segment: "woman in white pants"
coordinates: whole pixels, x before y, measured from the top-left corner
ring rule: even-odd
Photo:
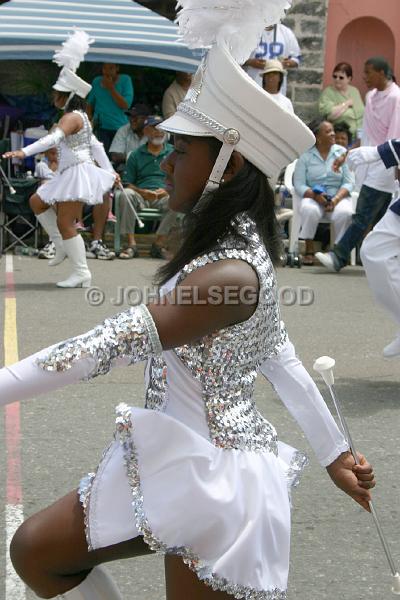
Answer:
[[[301,198],[300,205],[301,226],[300,235],[306,242],[306,250],[303,264],[310,265],[314,264],[314,238],[317,230],[318,224],[322,218],[333,222],[335,241],[340,239],[350,222],[352,213],[351,193],[353,189],[353,178],[348,169],[342,169],[339,173],[332,171],[332,166],[337,157],[346,152],[344,148],[335,143],[335,135],[333,125],[325,120],[317,120],[309,125],[316,137],[316,142],[315,146],[302,155],[296,163],[293,179],[295,193]]]
[[[399,330],[393,341],[384,348],[383,355],[387,358],[400,356],[400,197],[391,204],[383,217],[366,237],[361,247],[361,257],[369,285],[376,299],[390,314]],[[350,151],[346,161],[352,169],[362,164],[374,162],[382,160],[387,168],[399,167],[400,161],[400,140],[391,140],[377,147],[363,147]]]

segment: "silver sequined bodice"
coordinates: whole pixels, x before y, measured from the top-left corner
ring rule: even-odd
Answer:
[[[62,172],[71,167],[85,162],[94,163],[94,162],[91,150],[91,141],[92,129],[87,115],[84,111],[74,111],[74,113],[79,114],[83,121],[83,126],[76,134],[68,135],[62,140],[57,148],[58,152],[59,166],[58,170]]]
[[[225,259],[240,259],[249,263],[258,273],[260,289],[257,309],[248,320],[206,336],[195,343],[176,348],[175,353],[191,373],[202,385],[204,406],[211,440],[218,447],[258,451],[267,449],[276,453],[277,436],[274,428],[258,411],[253,396],[258,367],[263,360],[277,354],[286,342],[287,336],[281,320],[274,269],[254,224],[247,216],[241,215],[234,220],[236,234],[226,238],[211,252],[195,259],[182,270],[178,283],[196,269],[206,264]],[[146,404],[147,408],[164,411],[167,401],[166,364],[162,355],[151,358]]]
[[[233,233],[226,237],[210,252],[195,259],[183,268],[176,283],[183,281],[188,274],[205,265],[220,260],[233,259],[247,261],[257,273],[259,280],[259,297],[257,307],[249,319],[206,336],[196,342],[179,347],[172,351],[178,361],[200,386],[200,411],[204,405],[206,425],[211,442],[219,448],[277,452],[277,437],[274,427],[259,413],[254,400],[254,388],[259,366],[267,358],[277,355],[287,340],[286,332],[281,322],[274,269],[254,224],[244,213],[233,220]],[[56,345],[43,357],[37,360],[40,367],[49,371],[67,371],[83,358],[93,358],[93,365],[88,367],[85,378],[91,378],[108,372],[114,362],[123,359],[131,363],[150,358],[146,407],[155,410],[169,409],[167,384],[168,378],[168,367],[155,324],[149,311],[144,305],[139,305],[105,320],[103,324],[86,333]]]

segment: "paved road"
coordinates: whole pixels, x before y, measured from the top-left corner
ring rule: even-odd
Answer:
[[[280,269],[277,276],[281,286],[313,288],[315,300],[311,306],[285,306],[283,312],[291,337],[306,366],[310,369],[314,358],[327,353],[337,359],[337,391],[343,403],[355,439],[375,466],[379,483],[375,499],[397,563],[400,564],[400,525],[398,445],[400,413],[400,362],[382,360],[381,349],[394,336],[394,327],[387,317],[374,305],[361,267],[349,268],[339,275],[328,274],[315,267],[306,269]],[[292,557],[288,600],[358,600],[390,598],[390,575],[369,516],[333,487],[326,474],[311,455],[311,464],[294,495]],[[24,512],[29,515],[76,486],[81,475],[96,466],[100,453],[113,433],[113,406],[124,399],[142,406],[143,392],[141,365],[114,371],[108,377],[75,386],[24,404],[21,411],[22,427],[22,473]],[[67,264],[51,269],[44,262],[30,257],[14,257],[17,304],[19,353],[22,357],[53,342],[83,331],[119,309],[110,301],[118,294],[118,286],[142,286],[149,284],[158,262],[147,259],[107,262],[91,261],[95,282],[105,292],[105,302],[95,308],[86,303],[84,290],[58,290],[53,283],[67,275]],[[153,556],[112,565],[125,599],[146,600],[163,600],[163,566],[161,557]],[[281,438],[299,448],[310,450],[302,434],[266,382],[260,380],[257,386],[257,398],[262,411],[275,425]],[[5,503],[5,444],[3,423],[0,419],[0,502]],[[0,264],[0,323],[4,316],[4,257]],[[0,571],[0,600],[6,600],[4,589],[4,567]],[[3,542],[0,552],[0,562],[4,566],[5,546]],[[0,516],[0,527],[4,532],[4,519]],[[27,591],[27,600],[33,599],[34,595]]]

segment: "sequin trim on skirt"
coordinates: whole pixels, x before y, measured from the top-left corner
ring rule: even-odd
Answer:
[[[139,471],[138,458],[136,449],[132,434],[133,425],[130,407],[125,403],[121,403],[116,408],[117,416],[116,420],[117,434],[123,447],[124,452],[127,475],[133,498],[133,505],[137,529],[142,535],[144,540],[153,551],[180,556],[185,564],[195,573],[199,579],[214,590],[223,591],[240,600],[287,600],[286,590],[275,589],[266,591],[235,584],[211,572],[210,566],[205,563],[187,547],[169,547],[153,535],[144,510]]]
[[[92,484],[96,474],[94,473],[89,473],[81,479],[78,490],[78,494],[79,500],[82,506],[84,514],[84,519],[85,535],[89,551],[93,550],[90,534],[89,519],[89,511],[90,497],[92,488]]]

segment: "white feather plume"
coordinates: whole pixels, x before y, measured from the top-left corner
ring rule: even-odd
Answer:
[[[201,48],[208,47],[216,43],[227,45],[232,56],[239,64],[243,64],[257,46],[264,28],[278,23],[284,16],[286,11],[291,5],[291,0],[178,0],[177,6],[179,10],[177,19],[181,39],[191,48]]]
[[[53,57],[53,61],[60,67],[65,67],[75,72],[79,66],[89,49],[89,45],[93,43],[94,39],[91,38],[86,31],[76,29],[72,34],[70,34],[66,41],[62,43],[62,48],[57,50],[56,51]]]

